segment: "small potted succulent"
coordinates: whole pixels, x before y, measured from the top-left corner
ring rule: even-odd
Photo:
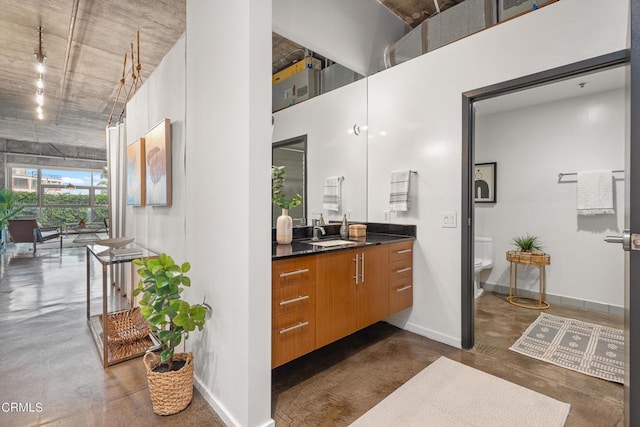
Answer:
[[[176,264],[171,257],[164,253],[156,258],[135,259],[132,263],[140,267],[137,272],[141,278],[134,292],[135,296],[142,295],[140,302],[141,314],[147,321],[151,330],[157,338],[160,344],[148,350],[143,359],[146,368],[150,394],[155,414],[168,415],[176,413],[186,408],[191,401],[193,392],[193,353],[175,353],[175,349],[194,329],[202,330],[207,312],[211,307],[206,303],[191,305],[180,296],[184,289],[192,283],[186,274],[190,269],[190,265],[187,261],[180,265]]]
[[[513,238],[512,244],[517,247],[519,251],[527,252],[540,251],[542,250],[542,243],[537,236],[527,234],[523,236],[517,236]]]
[[[508,251],[507,254],[507,260],[511,262],[518,262],[528,264],[535,264],[548,263],[549,255],[542,251],[543,246],[538,236],[528,234],[520,236],[514,236],[512,243],[518,250]]]

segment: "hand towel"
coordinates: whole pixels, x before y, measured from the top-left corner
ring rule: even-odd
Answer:
[[[409,192],[410,184],[411,171],[407,170],[402,171],[392,171],[390,175],[390,193],[389,206],[391,211],[408,211],[410,208]]]
[[[339,211],[341,202],[341,189],[340,185],[341,177],[337,176],[332,176],[325,179],[324,189],[323,196],[323,209],[331,211]]]
[[[611,170],[601,170],[597,171],[582,171],[577,173],[577,205],[578,215],[587,216],[615,213],[613,205],[613,178]]]

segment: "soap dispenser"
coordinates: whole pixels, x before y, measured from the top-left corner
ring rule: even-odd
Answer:
[[[340,229],[340,235],[342,239],[347,240],[349,235],[349,229],[348,222],[346,214],[344,214]]]

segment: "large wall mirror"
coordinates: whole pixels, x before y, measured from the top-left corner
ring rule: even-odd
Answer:
[[[302,196],[302,204],[289,210],[289,214],[292,218],[294,226],[302,226],[306,225],[307,211],[307,193],[306,189],[307,185],[306,173],[307,167],[307,136],[303,135],[286,140],[272,143],[272,166],[285,166],[285,180],[283,188],[283,192],[289,199],[298,193]],[[281,213],[281,209],[273,203],[272,208],[272,227],[275,227],[277,218]]]
[[[286,167],[285,193],[289,198],[298,192],[303,198],[303,204],[289,212],[295,227],[308,225],[322,214],[326,221],[340,221],[345,213],[351,221],[367,221],[367,79],[330,59],[315,55],[309,56],[309,49],[274,33],[273,124],[272,141],[273,165]],[[339,209],[329,209],[322,203],[326,178],[341,177]],[[276,205],[272,207],[272,226],[282,211]],[[289,76],[292,64],[304,63],[303,72],[294,69]],[[314,89],[314,96],[310,96],[309,90]]]

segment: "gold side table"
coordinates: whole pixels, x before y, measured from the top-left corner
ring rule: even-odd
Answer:
[[[507,251],[506,258],[510,265],[510,280],[509,295],[506,299],[510,304],[524,308],[538,310],[547,310],[551,305],[545,301],[546,283],[546,272],[545,267],[550,264],[550,255],[543,252],[526,252],[513,250],[515,251]],[[539,284],[538,299],[534,298],[518,295],[517,280],[518,264],[538,266],[540,270],[539,275]]]

